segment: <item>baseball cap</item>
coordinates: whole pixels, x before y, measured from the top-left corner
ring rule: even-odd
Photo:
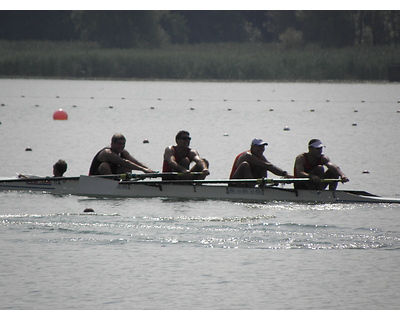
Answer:
[[[268,143],[264,142],[262,139],[256,138],[254,140],[253,138],[251,145],[258,145],[256,146],[268,145]]]

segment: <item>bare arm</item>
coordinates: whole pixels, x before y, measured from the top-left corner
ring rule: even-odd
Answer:
[[[191,150],[190,155],[190,159],[196,163],[202,170],[203,174],[208,175],[209,173],[209,171],[206,162],[201,158],[196,150]]]
[[[305,158],[304,155],[298,155],[295,161],[295,166],[297,173],[299,177],[305,177],[310,178],[314,180],[317,179],[316,176],[310,174],[305,172],[304,169]],[[321,161],[321,163],[327,167],[335,174],[341,177],[343,183],[344,182],[348,182],[349,180],[346,176],[340,169],[337,165],[333,164],[327,156],[323,155]]]
[[[178,172],[187,173],[191,172],[190,171],[184,167],[178,164],[174,155],[174,152],[172,146],[170,146],[166,148],[164,154],[164,160],[168,163],[170,167]]]
[[[259,158],[255,156],[248,152],[244,155],[244,156],[243,160],[246,161],[252,165],[260,167],[265,169],[279,176],[286,176],[288,175],[287,171],[285,171],[274,165],[270,162],[263,156],[262,159]]]
[[[305,172],[304,163],[305,163],[305,159],[304,155],[300,154],[302,155],[298,155],[295,160],[295,170],[297,173],[298,177],[305,177],[309,178],[310,176],[309,174]]]
[[[341,182],[347,182],[350,180],[347,177],[341,170],[338,166],[329,161],[325,164],[334,174],[336,174],[341,177]]]
[[[104,150],[99,154],[98,159],[103,162],[108,162],[118,164],[127,168],[131,170],[139,170],[146,173],[153,173],[154,171],[150,169],[146,166],[131,156],[127,150],[123,151],[126,158],[122,158],[116,154],[111,151],[106,149],[107,150]]]

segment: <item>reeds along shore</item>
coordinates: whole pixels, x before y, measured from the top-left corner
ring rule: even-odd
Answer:
[[[10,41],[0,41],[0,77],[90,78],[129,79],[169,79],[192,80],[281,81],[325,81],[329,80],[346,81],[388,81],[388,69],[391,64],[400,63],[400,47],[356,47],[323,49],[316,46],[310,46],[294,49],[285,49],[278,44],[260,44],[252,43],[242,44],[226,43],[220,44],[172,45],[157,49],[104,49],[94,43],[86,42]]]

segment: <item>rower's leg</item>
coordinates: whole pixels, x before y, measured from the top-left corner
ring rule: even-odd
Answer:
[[[248,162],[244,161],[239,166],[232,177],[232,179],[252,179],[253,177],[250,164]],[[256,183],[248,182],[246,183],[233,183],[229,185],[240,187],[254,187]]]
[[[111,175],[112,173],[111,167],[110,167],[109,163],[105,162],[102,162],[98,168],[98,170],[96,171],[98,171],[100,175]]]
[[[327,170],[324,175],[324,179],[338,179],[339,177],[338,175],[333,173],[331,170]],[[329,183],[325,183],[325,189],[328,184],[329,186],[329,190],[336,190],[338,183],[339,182],[333,182]]]
[[[323,190],[326,188],[326,184],[324,184],[320,182],[315,182],[311,181],[309,182],[305,182],[306,185],[308,189],[313,190]],[[324,177],[324,168],[322,165],[318,165],[309,172],[310,175],[316,176],[323,180]]]

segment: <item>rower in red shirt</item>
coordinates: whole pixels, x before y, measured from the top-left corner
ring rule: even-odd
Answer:
[[[230,175],[230,179],[252,179],[267,178],[267,172],[269,171],[279,176],[287,177],[291,177],[288,172],[281,169],[269,162],[263,154],[265,150],[265,146],[269,144],[260,139],[257,138],[252,140],[250,150],[241,153],[237,155],[234,161]],[[255,182],[246,182],[244,183],[230,183],[231,186],[236,186],[251,187],[255,186]]]
[[[294,174],[295,178],[310,178],[311,182],[296,182],[293,186],[297,189],[306,189],[323,190],[327,187],[328,183],[322,183],[320,179],[336,179],[341,178],[342,183],[350,181],[337,165],[333,164],[327,156],[323,154],[323,147],[325,147],[319,139],[311,139],[308,144],[308,152],[298,155],[295,160],[294,169]],[[337,182],[331,182],[329,185],[329,190],[335,190],[337,187]],[[325,173],[324,166],[325,166],[329,169]]]

